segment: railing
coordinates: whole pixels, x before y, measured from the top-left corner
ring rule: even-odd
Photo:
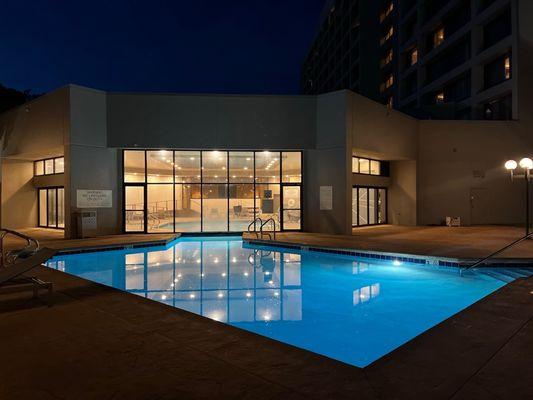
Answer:
[[[24,257],[32,254],[39,250],[39,242],[35,239],[29,236],[13,230],[1,228],[0,231],[0,267],[2,267],[6,264],[14,263],[19,257]],[[4,238],[9,234],[18,237],[22,239],[26,240],[26,246],[21,249],[14,250],[8,251],[4,256]]]
[[[533,236],[533,232],[521,238],[520,238],[506,246],[500,249],[486,257],[478,261],[472,265],[465,268],[461,271],[466,271],[480,266],[484,263],[490,259],[503,252],[518,244],[527,239]]]
[[[273,236],[275,240],[276,236],[276,223],[274,219],[273,218],[269,218],[261,224],[260,233],[261,238],[263,235],[263,229],[267,224],[271,222],[273,226],[273,230],[266,233],[268,235],[270,240],[272,239],[271,232],[273,232]]]
[[[257,217],[248,225],[247,230],[249,233],[253,232],[257,235],[255,236],[258,237],[258,233],[256,229],[256,224],[258,220],[260,223],[260,227],[262,226],[263,222],[263,220],[259,217]],[[254,227],[252,232],[252,230],[251,230],[252,226]]]

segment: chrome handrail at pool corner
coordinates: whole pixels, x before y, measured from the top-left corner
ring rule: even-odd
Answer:
[[[248,233],[250,233],[254,232],[256,235],[256,237],[260,237],[258,236],[258,232],[256,229],[256,222],[258,221],[260,222],[260,226],[262,226],[263,222],[263,220],[259,217],[257,217],[249,224],[247,229]],[[253,231],[251,230],[252,224],[254,228]]]
[[[533,236],[533,232],[527,235],[520,238],[500,249],[486,257],[465,268],[461,270],[461,273],[480,266],[484,263],[490,259],[516,245],[529,238]]]
[[[267,223],[272,222],[273,226],[273,234],[274,240],[276,237],[276,223],[274,219],[272,218],[268,218],[266,221],[261,224],[260,233],[261,239],[263,236],[263,228]],[[269,232],[265,233],[268,235],[270,240],[272,239],[271,233]]]

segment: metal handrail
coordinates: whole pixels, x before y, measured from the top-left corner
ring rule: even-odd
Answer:
[[[533,232],[521,238],[520,238],[508,245],[504,247],[484,258],[478,261],[472,265],[467,267],[462,270],[466,271],[477,267],[484,263],[488,260],[492,258],[510,248],[533,236]]]
[[[261,238],[263,235],[263,228],[267,223],[272,222],[273,226],[273,232],[274,240],[276,237],[276,223],[274,219],[273,218],[269,218],[264,222],[262,223],[260,228],[260,232]],[[271,232],[268,232],[268,234],[271,240],[270,233]]]
[[[27,244],[23,249],[24,250],[32,252],[39,250],[40,246],[38,240],[22,233],[9,229],[4,228],[0,228],[0,267],[4,265],[4,259],[3,242],[5,237],[9,234],[13,235],[26,240]],[[20,254],[20,252],[11,251],[7,253],[7,256],[11,256],[11,262],[14,262]]]
[[[259,221],[262,225],[263,221],[260,217],[256,217],[248,226],[247,230],[250,234],[252,232],[251,227],[254,226],[254,228],[253,232],[256,233],[256,237],[258,234],[256,228],[256,222]]]

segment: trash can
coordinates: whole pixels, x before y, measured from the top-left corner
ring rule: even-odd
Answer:
[[[97,214],[96,210],[80,210],[77,214],[77,229],[78,237],[83,238],[93,237],[96,236],[97,230]]]

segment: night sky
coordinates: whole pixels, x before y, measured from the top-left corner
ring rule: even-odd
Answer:
[[[194,92],[228,93],[298,93],[300,66],[314,37],[324,0],[154,0],[150,1],[120,0],[67,1],[63,0],[0,0],[2,18],[0,25],[0,84],[22,90],[30,89],[35,93],[46,92],[70,83],[112,91]]]

